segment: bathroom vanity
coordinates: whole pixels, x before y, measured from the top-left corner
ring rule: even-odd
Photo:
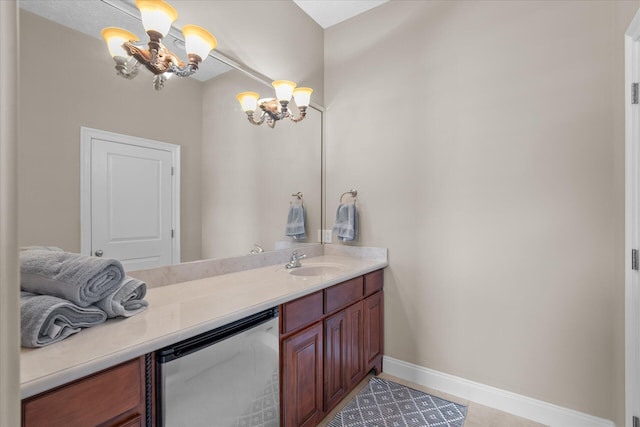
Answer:
[[[279,264],[154,288],[148,291],[149,310],[129,319],[111,321],[84,331],[66,340],[41,349],[23,349],[21,356],[21,381],[23,426],[155,426],[155,350],[227,324],[267,308],[278,306],[280,313],[280,358],[281,426],[314,426],[372,369],[381,370],[383,347],[383,269],[387,264],[385,250],[383,259],[364,259],[343,255],[323,255],[310,258],[303,264],[309,268],[322,269],[329,265],[335,266],[318,275],[292,274]]]
[[[314,426],[373,369],[382,372],[383,336],[383,273],[381,269],[284,304],[281,313],[281,343],[282,425],[287,426]]]

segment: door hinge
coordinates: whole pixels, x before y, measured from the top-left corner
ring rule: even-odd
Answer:
[[[635,427],[640,427],[640,418],[633,416],[632,419],[632,426]]]
[[[175,170],[174,172],[174,168],[172,165],[171,170],[171,176],[174,176]]]
[[[634,104],[638,104],[639,102],[639,85],[636,81],[636,83],[632,83],[631,88],[631,103]]]
[[[637,249],[632,249],[631,258],[632,256],[632,266],[631,264],[632,270],[640,270],[639,261],[639,253]]]
[[[171,229],[171,238],[174,238],[174,229]]]

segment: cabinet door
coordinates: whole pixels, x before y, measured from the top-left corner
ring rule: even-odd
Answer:
[[[325,413],[329,411],[365,376],[364,351],[364,326],[363,303],[360,301],[326,319],[325,326],[324,389],[325,395],[324,405]]]
[[[366,373],[364,355],[364,325],[363,302],[361,301],[345,309],[347,326],[346,331],[346,351],[344,365],[346,386],[348,390],[359,383]]]
[[[324,320],[325,341],[324,356],[324,410],[328,411],[337,403],[341,400],[347,389],[346,385],[345,362],[347,358],[347,312],[343,310]]]
[[[375,367],[378,374],[382,369],[382,359],[384,339],[383,338],[383,291],[380,291],[368,297],[364,301],[363,307],[364,313],[364,353],[366,372],[368,372]]]
[[[322,321],[285,339],[282,344],[282,356],[283,414],[282,419],[285,427],[300,426],[315,426],[323,414],[322,406],[323,402],[322,384],[323,378],[323,344]]]

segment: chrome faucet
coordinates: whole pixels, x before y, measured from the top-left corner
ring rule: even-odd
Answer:
[[[286,269],[291,269],[301,267],[302,265],[299,260],[306,258],[307,255],[303,254],[302,255],[298,255],[297,251],[293,251],[290,260],[285,266]]]
[[[251,254],[256,254],[265,252],[264,251],[264,250],[260,245],[256,244],[253,245],[257,248],[250,251]]]

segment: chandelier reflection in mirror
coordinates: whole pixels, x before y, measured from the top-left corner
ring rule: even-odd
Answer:
[[[276,93],[276,98],[267,98],[259,99],[259,94],[255,92],[242,92],[236,96],[248,118],[249,122],[255,125],[260,125],[266,121],[269,127],[274,128],[277,121],[287,118],[289,118],[295,123],[303,120],[306,116],[306,110],[310,102],[310,97],[313,89],[305,87],[296,88],[296,83],[285,80],[278,80],[271,83],[274,88]],[[288,105],[293,96],[299,113],[298,118],[290,113]],[[258,105],[261,111],[258,118],[255,117]]]
[[[117,74],[130,80],[138,75],[141,64],[154,74],[153,83],[156,90],[162,89],[167,79],[174,74],[185,78],[195,73],[199,65],[217,45],[215,37],[201,27],[194,25],[185,25],[182,30],[189,63],[185,64],[178,56],[163,45],[162,40],[167,34],[178,15],[175,9],[164,0],[136,0],[135,3],[141,14],[142,23],[149,38],[148,49],[142,44],[135,44],[140,41],[136,35],[124,29],[115,27],[110,27],[102,29],[102,35],[115,62]]]

